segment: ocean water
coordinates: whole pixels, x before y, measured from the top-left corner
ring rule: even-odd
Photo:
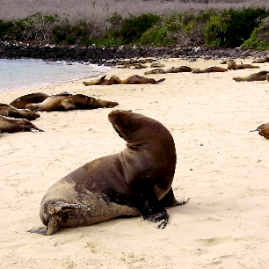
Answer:
[[[107,67],[99,66],[91,64],[70,63],[62,62],[64,61],[50,62],[41,60],[29,59],[18,59],[14,60],[4,59],[0,59],[0,92],[14,90],[31,87],[53,84],[69,81],[72,81],[96,76],[105,72],[111,68]]]

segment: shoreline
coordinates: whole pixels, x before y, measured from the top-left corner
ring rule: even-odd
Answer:
[[[266,56],[269,52],[265,51],[251,50],[252,49],[245,50],[240,48],[228,49],[211,49],[200,47],[163,47],[123,46],[111,48],[99,47],[86,47],[70,46],[48,45],[41,46],[17,43],[0,42],[0,59],[17,59],[24,58],[49,60],[53,61],[62,60],[81,63],[82,62],[88,62],[95,64],[109,66],[115,66],[118,60],[136,58],[145,58],[150,57],[162,59],[177,58],[185,60],[193,60],[201,58],[208,60],[219,59],[223,58],[244,59],[251,57],[257,58]]]
[[[59,268],[63,269],[78,268],[117,268],[121,269],[142,268],[209,268],[213,267],[234,268],[269,268],[267,233],[269,234],[268,218],[269,214],[268,163],[269,153],[266,146],[268,141],[254,132],[249,132],[261,124],[268,122],[268,81],[248,82],[234,82],[231,77],[241,76],[268,69],[269,63],[259,64],[260,69],[231,70],[221,73],[196,74],[190,73],[171,73],[146,76],[157,79],[166,78],[161,84],[132,85],[86,86],[80,81],[0,93],[1,103],[9,103],[21,95],[36,92],[55,94],[66,91],[73,94],[80,93],[96,98],[118,102],[116,109],[126,109],[154,118],[166,126],[174,138],[177,154],[177,166],[172,186],[176,199],[191,198],[186,205],[167,209],[170,218],[167,227],[163,230],[156,229],[155,225],[145,221],[140,217],[116,219],[90,226],[65,229],[60,229],[54,236],[44,236],[28,233],[27,230],[44,226],[39,217],[39,210],[41,199],[50,186],[69,173],[89,161],[122,151],[126,146],[108,121],[107,115],[112,109],[79,110],[63,112],[41,112],[41,117],[32,122],[45,133],[1,133],[0,193],[2,199],[0,232],[2,248],[0,255],[3,268]],[[194,61],[187,61],[176,58],[159,60],[168,68],[185,65],[201,69],[212,66],[224,67],[219,60],[198,59]],[[107,77],[116,75],[123,79],[135,74],[143,75],[146,69],[129,69],[113,68],[106,73]],[[251,63],[252,58],[235,60],[238,62]]]
[[[86,63],[80,63],[74,62],[70,63],[65,61],[51,61],[39,59],[27,59],[0,59],[0,70],[2,70],[2,83],[0,88],[0,92],[13,91],[23,89],[32,88],[64,83],[68,82],[77,81],[85,79],[89,79],[105,74],[111,67],[100,66],[96,64]]]

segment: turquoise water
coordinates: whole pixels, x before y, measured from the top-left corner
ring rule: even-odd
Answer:
[[[92,77],[106,72],[110,68],[89,64],[72,63],[60,62],[47,62],[42,60],[28,59],[18,59],[14,60],[4,59],[0,59],[0,92],[20,89],[25,88],[53,84],[62,82],[71,81]]]

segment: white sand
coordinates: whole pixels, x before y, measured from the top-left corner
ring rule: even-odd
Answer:
[[[45,131],[44,133],[30,133],[0,134],[0,194],[1,199],[0,220],[1,268],[50,268],[54,269],[89,268],[194,268],[269,268],[269,190],[269,142],[255,132],[249,132],[261,124],[269,121],[268,82],[234,82],[231,77],[244,75],[269,69],[269,63],[260,64],[261,69],[228,71],[223,73],[198,74],[186,73],[155,75],[147,75],[156,79],[166,77],[165,82],[157,85],[137,85],[83,86],[82,81],[1,93],[0,97],[1,103],[8,103],[22,95],[38,91],[54,94],[66,91],[70,93],[80,93],[97,98],[119,102],[118,109],[128,109],[159,120],[170,130],[175,140],[177,152],[177,165],[173,186],[176,199],[191,197],[189,203],[183,206],[168,209],[170,220],[165,230],[159,230],[141,218],[117,219],[86,227],[60,229],[54,236],[44,236],[28,233],[27,230],[43,226],[39,217],[40,201],[47,190],[53,183],[80,166],[96,158],[119,152],[125,147],[125,143],[113,129],[107,118],[108,113],[113,109],[99,109],[90,111],[42,112],[41,117],[32,123]],[[163,60],[167,67],[185,65],[201,68],[220,65],[220,60],[188,62],[177,59]],[[145,70],[111,69],[107,75],[117,74],[121,78],[126,78],[130,75],[143,74]],[[251,63],[250,58],[243,63]]]

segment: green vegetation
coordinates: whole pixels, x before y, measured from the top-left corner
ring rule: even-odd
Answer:
[[[264,18],[269,15],[268,11],[261,8],[244,8],[241,10],[237,10],[231,9],[222,11],[220,14],[214,15],[211,18],[211,19],[205,28],[205,32],[206,46],[216,48],[229,47],[237,47],[241,45],[246,39],[248,39],[255,27],[257,27],[262,20]]]
[[[251,7],[238,10],[233,9],[223,10],[210,10],[201,12],[197,15],[185,12],[162,16],[150,13],[143,13],[138,16],[131,15],[124,17],[115,11],[103,24],[98,24],[94,21],[85,20],[81,19],[73,20],[67,15],[60,17],[57,14],[49,15],[41,13],[36,13],[23,19],[15,21],[6,21],[0,20],[0,40],[5,41],[17,41],[40,44],[48,43],[55,44],[87,46],[94,44],[97,46],[116,47],[122,45],[127,45],[174,46],[206,46],[210,48],[231,48],[241,46],[246,48],[263,49],[268,49],[269,45],[269,11],[258,7]]]
[[[251,33],[250,38],[243,43],[241,47],[246,48],[252,49],[265,50],[269,49],[269,17],[266,17],[259,26],[255,28],[253,32]]]

